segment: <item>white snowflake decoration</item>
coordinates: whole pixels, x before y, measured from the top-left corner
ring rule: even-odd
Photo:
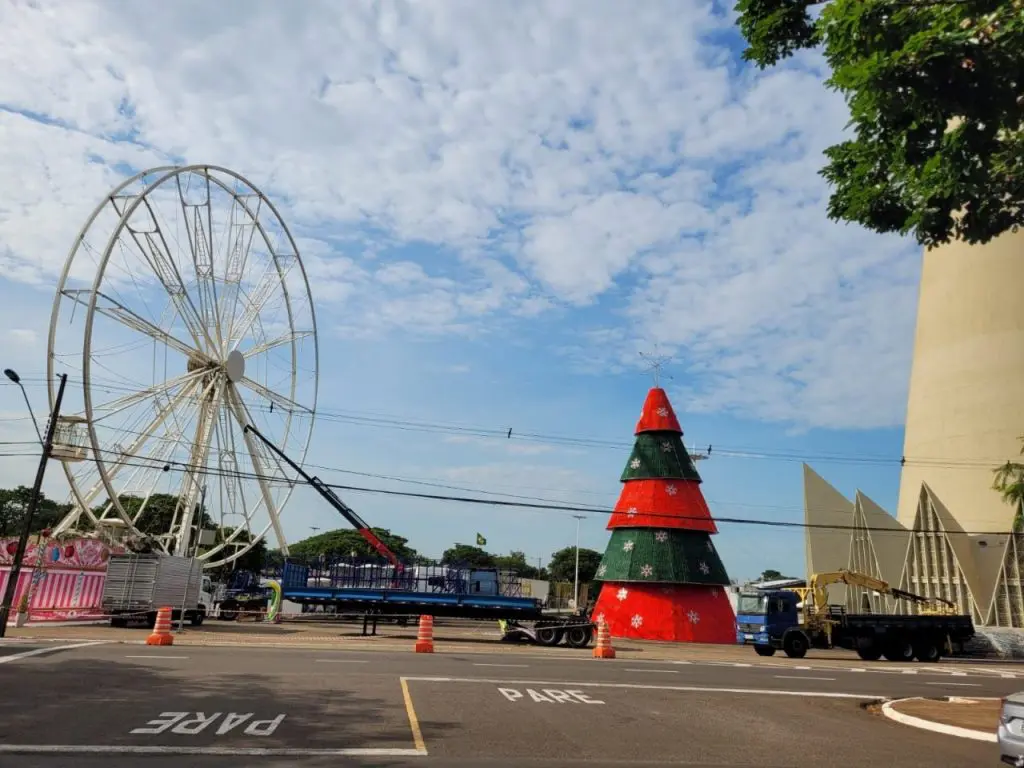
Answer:
[[[642,616],[636,613],[631,619],[631,624],[633,628],[638,629],[642,626],[644,621]]]
[[[665,531],[659,531],[655,533],[655,538],[657,542],[662,543],[667,542],[668,538],[668,533]]]
[[[706,544],[706,547],[709,552],[714,551],[714,548],[712,543],[709,539]]]
[[[638,511],[636,507],[631,507],[627,509],[627,515],[628,517],[632,517],[638,514]]]
[[[628,596],[628,590],[623,587],[618,590],[616,594],[617,599],[621,602],[626,600]]]
[[[668,495],[673,496],[678,492],[677,488],[673,483],[666,486],[665,490]]]
[[[603,613],[599,613],[595,618],[595,622],[598,624],[603,624],[605,621],[605,614]]]
[[[666,453],[671,452],[672,448],[670,441],[663,441],[661,444],[661,450]]]
[[[700,615],[696,611],[691,609],[687,615],[689,621],[693,624],[699,623],[700,619]]]
[[[631,552],[634,547],[634,542],[631,540],[627,540],[623,545],[623,551],[627,552]]]
[[[669,411],[667,407],[661,407],[656,410],[659,417],[669,417]]]
[[[653,567],[648,564],[644,564],[641,569],[641,575],[645,578],[650,578],[653,574]]]
[[[700,561],[698,567],[701,572],[706,575],[710,573],[710,568],[708,564],[704,561]]]
[[[606,574],[607,570],[607,566],[603,564],[602,563],[597,570],[597,576],[602,577]]]
[[[640,468],[642,462],[638,458],[634,458],[630,463],[631,469],[635,470]]]

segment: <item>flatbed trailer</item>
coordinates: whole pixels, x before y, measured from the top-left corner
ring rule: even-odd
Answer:
[[[503,642],[526,641],[552,647],[563,641],[571,647],[584,648],[592,641],[594,626],[584,613],[565,616],[544,614],[542,601],[536,598],[500,594],[499,579],[479,579],[480,575],[495,573],[494,569],[475,569],[444,566],[428,566],[429,571],[444,569],[446,578],[419,574],[417,565],[405,565],[401,570],[378,563],[336,563],[326,568],[314,567],[289,560],[284,565],[281,583],[282,600],[288,600],[308,608],[321,608],[337,614],[360,615],[364,617],[364,630],[379,618],[430,616],[499,622],[503,630]]]

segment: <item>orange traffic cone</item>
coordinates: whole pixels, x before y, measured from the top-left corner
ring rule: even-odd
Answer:
[[[434,649],[433,638],[433,617],[429,615],[421,615],[419,621],[417,639],[415,646],[415,653],[433,653]]]
[[[607,622],[601,620],[597,625],[597,643],[593,651],[593,658],[610,659],[614,659],[616,654],[612,644]]]
[[[163,607],[158,610],[156,621],[152,633],[147,637],[146,644],[154,646],[168,646],[173,645],[173,636],[171,632],[172,609],[169,607]]]

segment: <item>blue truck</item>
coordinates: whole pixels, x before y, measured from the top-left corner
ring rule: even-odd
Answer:
[[[771,656],[781,649],[789,658],[803,658],[810,648],[844,648],[855,651],[862,660],[876,661],[883,657],[890,661],[938,661],[941,657],[961,653],[965,644],[976,633],[970,615],[957,615],[952,604],[939,598],[927,598],[892,587],[884,581],[851,571],[841,570],[813,575],[807,588],[746,591],[739,595],[737,606],[737,644],[751,645],[759,656]],[[827,586],[834,583],[845,583],[916,604],[919,613],[898,615],[866,613],[850,614],[843,607],[828,604]]]
[[[245,431],[253,434],[294,470],[352,525],[385,562],[319,558],[312,559],[288,558],[284,564],[280,586],[282,600],[300,604],[304,612],[327,612],[338,614],[361,615],[364,619],[364,634],[371,623],[374,632],[379,618],[407,618],[421,615],[497,621],[502,628],[504,642],[527,641],[546,646],[557,645],[563,641],[571,647],[586,648],[593,639],[594,627],[585,610],[569,615],[545,614],[541,600],[516,594],[519,581],[506,572],[491,568],[473,568],[450,564],[426,565],[402,562],[371,529],[368,524],[329,487],[317,477],[309,475],[253,426],[246,424]]]

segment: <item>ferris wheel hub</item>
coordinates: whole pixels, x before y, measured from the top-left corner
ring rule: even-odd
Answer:
[[[245,371],[245,357],[239,350],[234,350],[228,355],[224,364],[224,368],[228,379],[233,383],[237,383],[244,377]]]

